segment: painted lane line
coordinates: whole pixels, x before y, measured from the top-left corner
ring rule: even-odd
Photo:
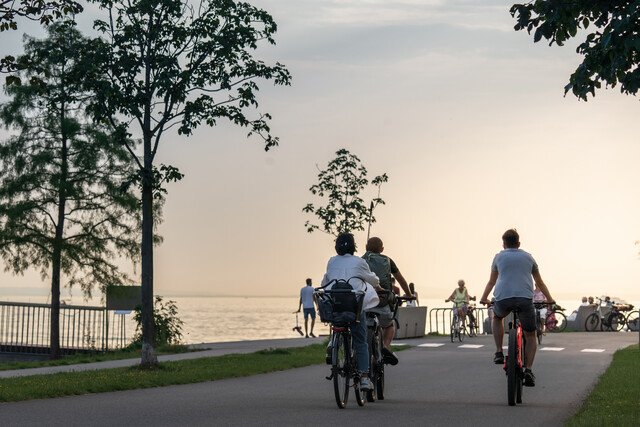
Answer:
[[[605,351],[605,349],[584,349],[580,351],[582,352],[593,353],[600,353]]]
[[[564,350],[564,348],[558,347],[543,347],[539,350],[546,351],[556,351],[556,352]]]
[[[466,344],[458,346],[458,348],[466,348],[475,349],[480,348],[485,346],[483,345]]]
[[[417,346],[419,347],[440,347],[445,345],[441,343],[424,343],[426,344],[421,344]]]
[[[392,342],[391,345],[402,346],[408,345],[407,343],[397,342]]]

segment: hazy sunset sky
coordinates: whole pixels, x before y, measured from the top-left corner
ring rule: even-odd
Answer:
[[[557,298],[610,294],[640,301],[640,263],[636,241],[640,239],[640,193],[638,177],[640,143],[634,122],[640,117],[639,101],[614,89],[602,90],[586,103],[562,91],[582,57],[575,53],[576,41],[561,48],[533,42],[532,36],[512,30],[515,20],[509,15],[510,0],[249,0],[272,14],[279,26],[275,47],[264,45],[255,54],[268,62],[281,61],[293,73],[292,87],[274,87],[268,82],[261,82],[259,111],[272,113],[271,131],[281,139],[280,145],[265,154],[259,138],[246,138],[246,131],[226,124],[213,128],[203,126],[190,138],[167,134],[161,144],[157,162],[177,166],[186,177],[170,187],[160,232],[166,240],[155,252],[155,293],[162,295],[296,295],[308,276],[319,284],[329,257],[335,254],[331,235],[305,232],[303,206],[320,201],[307,190],[337,150],[345,147],[360,158],[372,177],[385,172],[390,176],[380,195],[388,204],[377,209],[372,234],[383,238],[386,253],[394,259],[407,280],[414,282],[422,298],[446,298],[462,277],[472,293],[480,294],[488,278],[492,258],[501,248],[501,234],[513,226],[521,233],[522,249],[532,253],[552,294]],[[6,272],[0,276],[0,291],[22,286],[48,288],[36,272],[17,278]],[[14,52],[18,36],[1,33],[2,53]],[[356,234],[359,253],[364,251],[366,232]],[[373,190],[364,199],[375,197]]]

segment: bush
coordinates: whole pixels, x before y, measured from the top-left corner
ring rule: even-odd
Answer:
[[[178,318],[177,314],[178,310],[175,302],[170,300],[164,303],[162,296],[156,296],[154,302],[154,311],[153,315],[154,319],[155,345],[156,347],[168,344],[176,345],[179,344],[182,337],[182,330],[183,322]],[[139,305],[135,310],[134,320],[137,322],[136,332],[132,341],[132,345],[141,344],[142,340],[142,317],[141,308]]]

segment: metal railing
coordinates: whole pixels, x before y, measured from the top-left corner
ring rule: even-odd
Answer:
[[[450,307],[443,307],[439,308],[434,308],[429,311],[429,333],[449,334],[453,316],[453,309]],[[488,315],[487,308],[483,307],[474,307],[474,315],[479,329],[478,333],[480,334],[489,332],[484,330],[484,322]]]
[[[101,307],[60,305],[60,335],[59,340],[62,355],[85,351],[103,351],[109,349],[124,347],[128,342],[126,335],[126,321],[125,316]],[[50,329],[51,315],[51,305],[47,304],[11,302],[0,302],[0,352],[36,354],[49,354],[51,333]]]

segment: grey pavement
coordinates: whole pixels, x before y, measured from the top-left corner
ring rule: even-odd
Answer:
[[[533,426],[559,426],[578,409],[581,403],[610,363],[615,350],[637,343],[637,335],[625,333],[566,333],[546,335],[537,356],[534,368],[538,382],[535,388],[525,388],[524,404],[509,408],[506,402],[506,378],[501,366],[491,364],[494,349],[492,336],[467,338],[464,343],[451,343],[445,338],[430,338],[401,340],[412,347],[399,353],[400,364],[386,369],[386,399],[358,407],[352,397],[344,410],[338,409],[334,400],[332,383],[324,378],[330,373],[327,365],[319,365],[248,377],[185,385],[21,402],[0,404],[3,425],[100,426],[127,425],[192,426],[225,425],[236,426],[327,425],[344,424],[359,425],[500,426],[504,425]],[[293,339],[277,342],[222,343],[211,352],[247,352],[269,347],[303,345],[312,340]]]

